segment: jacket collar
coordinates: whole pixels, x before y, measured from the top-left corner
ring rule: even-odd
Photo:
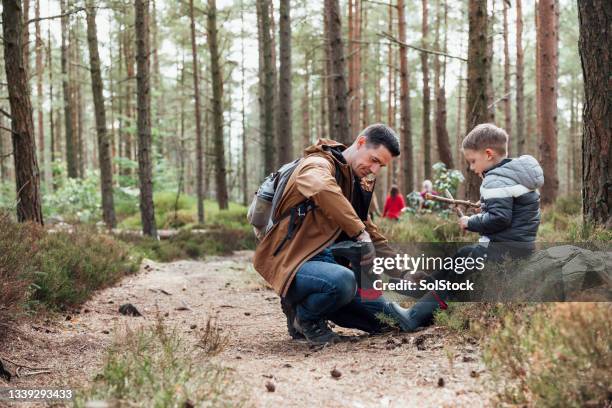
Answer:
[[[512,161],[512,159],[511,158],[508,158],[504,159],[495,165],[488,169],[483,172],[483,176],[486,176],[487,173],[497,168],[501,167],[506,164]]]

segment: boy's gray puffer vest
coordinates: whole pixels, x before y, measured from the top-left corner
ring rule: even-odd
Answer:
[[[543,171],[537,160],[533,156],[524,155],[514,159],[506,159],[484,173],[484,179],[480,188],[481,200],[481,213],[470,217],[468,223],[468,230],[479,233],[489,238],[493,242],[527,242],[531,243],[535,241],[540,221],[540,197],[537,189],[543,185],[544,181]]]

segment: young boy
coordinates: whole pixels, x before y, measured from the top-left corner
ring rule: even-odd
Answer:
[[[492,124],[482,124],[475,127],[463,140],[462,147],[464,155],[470,166],[470,170],[475,172],[483,179],[480,191],[481,212],[471,216],[462,216],[459,221],[461,228],[480,233],[479,243],[460,248],[454,257],[473,258],[484,257],[492,261],[499,260],[505,256],[522,257],[530,255],[535,246],[535,241],[540,221],[539,193],[537,191],[544,183],[543,171],[536,159],[526,154],[514,159],[507,158],[508,135],[504,130]],[[412,331],[431,322],[435,310],[446,305],[443,300],[452,294],[448,291],[432,291],[427,294],[408,310],[390,305],[403,331]],[[451,270],[442,270],[430,278],[439,279],[461,280],[465,278]]]
[[[479,243],[486,247],[489,242],[522,243],[517,245],[528,250],[533,249],[540,222],[540,206],[538,189],[544,184],[544,178],[542,168],[534,157],[526,155],[513,159],[507,158],[508,135],[504,130],[492,124],[479,124],[463,139],[462,150],[471,170],[483,178],[480,190],[481,213],[468,217],[464,216],[459,221],[461,227],[473,232],[478,232],[481,236]]]

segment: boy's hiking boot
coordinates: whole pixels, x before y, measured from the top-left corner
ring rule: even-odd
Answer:
[[[303,335],[310,344],[318,345],[333,344],[341,341],[340,337],[332,331],[325,320],[313,321],[301,321],[296,317],[294,323],[294,327],[303,334]]]
[[[299,331],[298,331],[294,325],[294,322],[296,318],[296,311],[294,306],[284,298],[281,298],[281,306],[282,310],[286,317],[287,321],[287,326],[288,332],[291,338],[295,340],[304,340],[305,338],[303,334]]]

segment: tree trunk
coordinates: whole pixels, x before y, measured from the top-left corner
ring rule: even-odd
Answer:
[[[605,0],[590,0],[578,2],[578,9],[580,28],[579,49],[584,80],[585,100],[583,111],[583,135],[582,140],[583,162],[583,183],[582,192],[584,217],[586,222],[609,229],[612,229],[612,170],[611,166],[612,150],[612,132],[610,124],[612,116],[612,106],[609,99],[609,77],[611,69],[610,50],[610,40],[612,21],[612,4]]]
[[[394,82],[396,73],[395,71],[394,52],[394,46],[390,41],[387,50],[388,55],[387,58],[388,71],[387,84],[388,91],[387,95],[387,118],[388,126],[394,127],[395,123],[395,118],[396,114],[395,109],[395,87]],[[401,163],[394,163],[392,159],[387,169],[387,188],[396,183],[395,174],[395,170]],[[393,12],[394,6],[389,2],[388,9],[388,31],[391,36],[394,32],[393,17]],[[400,135],[401,143],[403,148],[403,132]]]
[[[140,189],[140,206],[143,234],[157,238],[153,197],[153,187],[151,153],[152,142],[151,137],[150,102],[150,57],[149,34],[149,5],[148,0],[135,0],[135,18],[137,77],[137,105],[138,115],[137,119],[138,133],[138,154]]]
[[[348,46],[348,91],[349,105],[350,127],[350,134],[356,134],[359,130],[360,123],[359,119],[360,113],[360,96],[361,88],[360,79],[361,63],[360,59],[361,57],[360,52],[361,46],[360,42],[361,32],[361,0],[349,0],[348,29],[349,33]]]
[[[411,118],[409,94],[409,84],[407,52],[407,47],[400,45],[399,51],[400,67],[400,100],[401,132],[402,158],[402,186],[401,190],[405,195],[413,190],[414,177],[413,152],[411,125]],[[405,8],[403,0],[398,0],[397,4],[398,16],[398,26],[399,40],[402,44],[406,44],[406,29]]]
[[[341,19],[338,0],[325,0],[325,7],[324,12],[328,16],[329,30],[329,38],[332,73],[333,89],[333,95],[335,111],[333,114],[334,121],[330,132],[335,140],[346,145],[350,145],[352,141],[349,129],[349,121],[347,105],[347,87],[345,77],[345,68],[346,62],[344,54],[344,47],[342,38]]]
[[[441,82],[441,68],[440,59],[437,54],[434,58],[434,80],[436,104],[435,119],[435,131],[440,161],[446,165],[447,169],[453,168],[453,163],[452,150],[450,144],[448,132],[446,125],[447,116],[445,88],[445,79]],[[436,5],[435,50],[440,51],[439,39],[440,23],[440,0],[437,0]],[[442,51],[446,54],[446,40]]]
[[[336,110],[333,86],[333,75],[330,34],[330,18],[327,12],[324,11],[324,15],[323,19],[324,23],[324,36],[325,58],[325,73],[324,77],[325,81],[325,85],[324,89],[327,106],[327,132],[322,133],[327,133],[324,137],[334,138],[332,134],[334,127]],[[322,112],[325,107],[324,105],[322,108]]]
[[[243,205],[246,206],[249,204],[248,184],[247,169],[248,156],[247,151],[247,128],[245,102],[245,91],[246,93],[245,85],[246,71],[244,61],[245,63],[245,51],[244,42],[245,38],[244,23],[244,5],[242,0],[240,3],[241,33],[241,109],[242,131],[242,170],[241,175],[242,179],[243,201]]]
[[[10,108],[13,152],[15,173],[17,204],[17,218],[19,222],[32,221],[43,225],[43,220],[41,205],[39,171],[36,156],[36,149],[31,105],[28,88],[27,75],[23,59],[23,18],[20,5],[18,0],[3,0],[2,20],[4,49],[4,61],[9,61],[5,66]]]
[[[290,8],[289,0],[280,0],[279,34],[280,48],[279,89],[278,128],[277,141],[279,160],[279,164],[284,164],[292,161],[294,157],[293,148],[292,125],[292,91],[291,76],[292,72],[291,57],[291,31]]]
[[[36,40],[35,41],[35,57],[37,84],[37,101],[36,105],[37,117],[37,129],[39,150],[38,155],[40,167],[43,171],[44,176],[43,178],[48,190],[50,186],[50,169],[46,154],[45,139],[43,115],[43,100],[44,96],[43,91],[43,45],[41,29],[39,20],[36,20],[35,25]],[[40,0],[36,0],[35,7],[35,17],[36,19],[40,18]]]
[[[214,148],[215,160],[215,174],[217,199],[219,208],[223,210],[228,208],[228,198],[225,161],[223,129],[223,109],[222,105],[223,97],[223,81],[221,69],[219,61],[220,57],[218,47],[218,37],[216,18],[216,0],[208,0],[207,25],[207,37],[211,62],[212,85],[213,95],[212,99],[213,127]],[[271,133],[273,139],[273,128],[271,128]],[[269,112],[272,116],[273,111]]]
[[[430,98],[429,77],[428,54],[422,51],[420,54],[423,80],[423,98],[422,127],[423,149],[423,158],[424,176],[427,180],[431,178],[431,143]],[[428,7],[427,0],[422,0],[422,39],[421,44],[422,48],[427,49],[428,23]]]
[[[132,129],[134,121],[133,104],[133,81],[135,73],[134,70],[134,54],[132,44],[132,38],[130,29],[127,25],[123,31],[124,41],[124,55],[127,79],[125,82],[125,95],[124,108],[125,112],[124,117],[124,128]],[[123,156],[130,160],[134,159],[132,139],[133,140],[132,132],[130,130],[124,131],[122,137],[124,146],[123,147],[124,151]],[[132,170],[129,168],[124,171],[124,174],[128,176],[132,174]]]
[[[100,59],[98,49],[97,31],[95,17],[95,8],[92,0],[89,0],[87,7],[87,33],[90,61],[90,67],[92,88],[98,143],[98,158],[100,170],[101,193],[102,197],[103,220],[109,229],[116,227],[116,221],[113,196],[113,185],[112,162],[110,148],[110,140],[107,132],[103,90],[103,84],[100,66]]]
[[[554,202],[557,196],[558,190],[557,161],[557,72],[557,36],[555,30],[555,0],[540,0],[538,9],[539,21],[539,29],[537,35],[539,56],[540,86],[539,110],[541,117],[540,127],[541,141],[539,146],[541,163],[544,171],[545,182],[541,190],[543,204],[549,204]]]
[[[69,66],[68,57],[68,32],[69,17],[65,16],[61,18],[61,65],[64,107],[65,145],[66,154],[67,174],[69,178],[75,178],[78,176],[77,159],[77,153],[75,143],[75,137],[73,123],[73,115],[72,106],[73,106],[70,89],[70,85],[68,81],[68,70]],[[66,13],[66,0],[60,1],[62,15]]]
[[[524,81],[524,57],[522,41],[523,22],[522,11],[522,0],[516,0],[516,152],[516,156],[520,156],[526,152],[525,121]]]
[[[487,88],[490,65],[487,36],[488,30],[487,3],[479,0],[469,0],[469,26],[467,96],[466,113],[466,135],[477,125],[489,121],[489,116],[487,107],[488,93]],[[476,202],[479,198],[480,178],[470,170],[469,164],[465,166],[466,176],[466,198]]]
[[[512,137],[512,125],[510,96],[511,92],[510,83],[510,75],[511,77],[510,68],[509,43],[508,38],[508,9],[509,7],[507,2],[503,0],[503,29],[504,51],[504,99],[503,101],[505,125],[505,130],[510,137]],[[509,150],[513,150],[510,143],[509,144]]]
[[[76,137],[75,139],[77,151],[77,166],[79,178],[84,178],[85,174],[86,158],[86,144],[85,135],[83,131],[83,106],[80,76],[79,70],[82,65],[80,50],[80,43],[79,39],[81,31],[80,19],[77,19],[72,35],[74,41],[71,40],[71,46],[75,55],[73,59],[74,63],[70,80],[73,86],[73,96],[72,100],[74,105],[73,109],[75,122],[74,128],[76,131]]]
[[[201,121],[200,98],[199,76],[198,59],[196,39],[196,33],[193,0],[189,0],[189,10],[191,39],[193,74],[195,112],[196,138],[196,183],[197,201],[198,223],[202,224],[205,222],[204,205],[203,178],[203,162],[204,154],[202,150],[202,136]]]
[[[49,122],[50,144],[50,162],[48,166],[50,171],[50,182],[52,178],[51,166],[55,160],[56,146],[55,140],[54,123],[54,117],[53,113],[54,109],[54,101],[53,78],[53,60],[51,44],[51,38],[50,29],[48,29],[47,47],[48,53],[47,57],[48,57],[49,86]]]
[[[265,175],[272,173],[275,169],[276,159],[276,152],[274,126],[274,91],[275,85],[274,76],[274,61],[272,57],[272,41],[270,33],[269,0],[256,0],[259,26],[259,47],[263,51],[262,60],[263,65],[259,67],[261,73],[262,85],[260,89],[263,93],[263,118],[264,122],[260,124],[260,129],[262,133],[264,150],[264,156],[263,158]]]
[[[310,120],[310,115],[309,84],[310,79],[309,62],[308,58],[305,58],[305,67],[304,88],[304,92],[302,98],[301,104],[302,116],[302,147],[303,149],[307,148],[310,144],[311,137]]]

